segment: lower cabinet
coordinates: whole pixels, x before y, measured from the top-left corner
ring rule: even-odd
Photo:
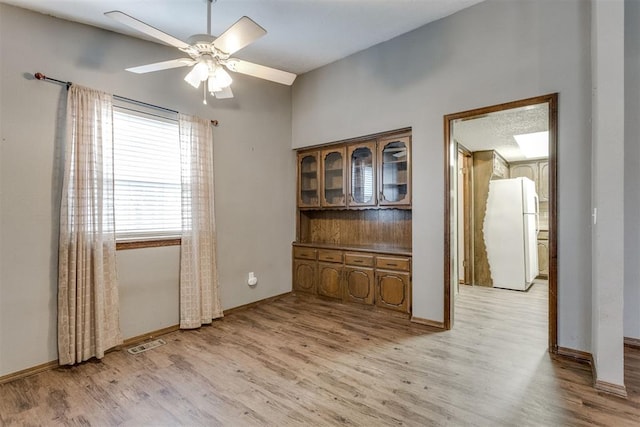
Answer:
[[[316,261],[295,259],[293,263],[293,290],[314,293],[316,292]]]
[[[386,253],[374,253],[322,248],[303,247],[294,246],[293,255],[293,290],[306,292],[346,302],[370,305],[407,313],[411,312],[411,256],[403,256]]]
[[[353,302],[372,305],[374,301],[374,272],[373,268],[349,267],[345,267],[344,281],[345,285],[345,300],[349,302]]]
[[[342,286],[342,264],[330,263],[318,263],[318,281],[317,286],[318,294],[327,297],[339,299],[342,299],[343,295]]]
[[[538,277],[547,278],[549,274],[549,250],[548,239],[539,238],[537,243],[538,253],[538,258],[539,272]]]
[[[409,312],[410,288],[409,284],[410,280],[410,274],[405,272],[390,271],[380,270],[376,270],[376,288],[375,301],[377,306],[399,311],[404,312]]]

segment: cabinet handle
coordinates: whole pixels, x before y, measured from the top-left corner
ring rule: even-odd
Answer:
[[[363,263],[363,261],[361,260],[355,260],[352,262],[357,263]]]
[[[392,266],[395,267],[398,265],[395,263],[387,263],[388,266]]]
[[[332,260],[335,258],[331,257],[324,257],[328,260]]]

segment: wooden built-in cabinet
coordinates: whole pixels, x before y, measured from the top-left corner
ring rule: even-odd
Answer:
[[[411,189],[410,180],[411,176],[410,165],[410,152],[409,147],[410,145],[409,136],[383,139],[378,142],[379,174],[379,204],[382,206],[401,206],[411,204]]]
[[[320,207],[320,186],[319,188],[320,178],[319,153],[316,150],[312,152],[298,153],[298,207],[303,208],[316,208]]]
[[[317,291],[319,295],[332,298],[342,299],[343,295],[343,287],[342,283],[343,271],[343,256],[342,251],[321,249],[318,252],[318,284]]]
[[[336,148],[321,150],[322,184],[322,188],[321,207],[346,207],[346,176],[347,170],[345,154],[346,151],[344,147]]]
[[[305,150],[298,153],[298,209],[355,209],[396,207],[405,209],[411,207],[411,165],[410,156],[411,136],[406,132],[400,134],[350,142],[344,142],[319,149]]]
[[[347,302],[353,302],[370,305],[374,303],[375,284],[374,261],[375,256],[371,254],[355,253],[349,252],[345,254],[344,286],[345,290],[344,297]]]
[[[411,306],[411,257],[405,254],[399,255],[391,253],[379,253],[367,251],[355,251],[351,249],[329,249],[324,246],[320,247],[302,246],[294,243],[293,251],[294,261],[294,290],[304,292],[338,300],[376,306],[410,314]],[[316,256],[316,261],[309,260],[309,254]]]
[[[404,313],[411,313],[411,244],[412,240],[411,181],[411,136],[409,128],[398,131],[300,150],[298,154],[296,242],[293,243],[293,290],[332,300],[380,307]]]
[[[376,162],[376,141],[369,141],[348,146],[349,162],[349,188],[348,207],[375,207],[377,204],[376,189],[376,175],[377,171]]]

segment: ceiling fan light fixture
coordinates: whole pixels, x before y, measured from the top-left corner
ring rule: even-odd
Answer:
[[[213,94],[222,90],[222,87],[219,86],[214,76],[209,76],[208,81],[208,91]]]
[[[231,76],[220,66],[217,66],[213,74],[213,78],[215,81],[217,87],[222,88],[230,86],[232,82]]]
[[[188,83],[195,88],[199,87],[201,82],[207,79],[209,72],[209,68],[205,62],[198,62],[190,71],[185,77],[184,80]]]

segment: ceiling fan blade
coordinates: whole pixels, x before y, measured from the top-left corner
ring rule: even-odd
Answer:
[[[231,89],[229,85],[228,87],[222,88],[220,91],[214,92],[215,97],[219,99],[224,99],[233,98],[233,94]]]
[[[161,41],[169,45],[182,49],[190,47],[190,45],[141,21],[126,14],[120,11],[110,11],[103,14],[108,17],[109,17],[138,31],[144,33]]]
[[[229,55],[236,52],[255,41],[266,34],[266,30],[246,16],[243,16],[216,39],[213,43],[215,48]]]
[[[233,71],[267,80],[286,85],[292,85],[297,75],[292,73],[265,66],[238,59],[228,60],[226,64],[227,68]]]
[[[180,58],[182,59],[177,59],[165,61],[133,67],[127,68],[126,71],[140,74],[142,73],[146,73],[187,66],[193,65],[195,62],[194,60],[185,58]]]

